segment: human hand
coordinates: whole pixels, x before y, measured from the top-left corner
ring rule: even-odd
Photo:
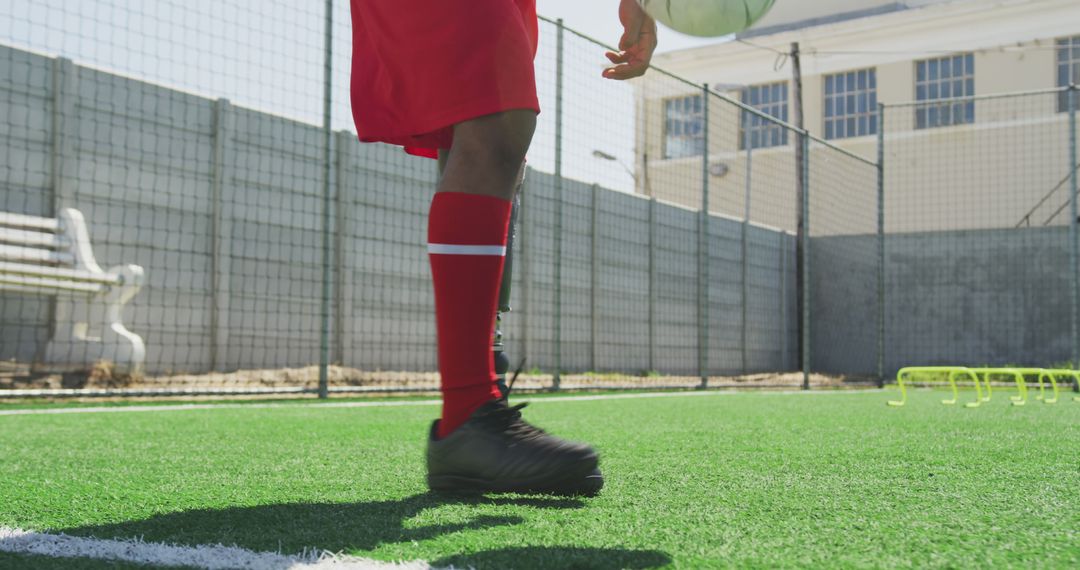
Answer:
[[[603,77],[616,80],[625,80],[643,75],[648,69],[653,53],[657,46],[657,27],[655,22],[641,7],[637,0],[620,0],[619,17],[625,31],[620,40],[618,52],[608,51],[605,55],[614,65],[603,70]]]

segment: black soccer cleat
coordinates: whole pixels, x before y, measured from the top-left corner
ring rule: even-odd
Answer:
[[[568,441],[551,435],[523,420],[520,411],[526,404],[509,406],[505,397],[487,403],[473,413],[467,422],[443,439],[436,439],[438,420],[432,425],[427,450],[428,484],[432,491],[463,493],[509,492],[596,496],[603,486],[603,479],[598,468],[599,454],[588,445]]]

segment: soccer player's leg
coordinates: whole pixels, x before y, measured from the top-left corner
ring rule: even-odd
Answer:
[[[522,405],[511,407],[496,386],[496,377],[490,350],[504,262],[511,205],[521,165],[535,126],[535,111],[512,110],[467,121],[455,126],[453,142],[429,217],[429,247],[434,285],[444,414],[432,427],[428,447],[428,482],[431,489],[447,491],[504,491],[591,494],[598,492],[603,482],[597,471],[598,455],[591,447],[556,438],[526,423],[521,416]]]
[[[522,163],[515,185],[506,244],[506,251],[503,270],[500,282],[499,293],[495,321],[492,349],[493,364],[499,390],[501,394],[506,394],[508,390],[506,379],[510,366],[510,357],[506,354],[504,338],[502,331],[502,319],[504,315],[512,311],[511,302],[512,286],[514,263],[514,245],[521,206],[521,198],[520,194],[523,188],[526,166]],[[437,155],[439,175],[440,179],[445,169],[449,150],[440,150]]]

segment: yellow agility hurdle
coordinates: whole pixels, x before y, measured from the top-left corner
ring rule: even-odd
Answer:
[[[1023,374],[1038,377],[1039,392],[1035,399],[1043,401],[1046,404],[1057,404],[1059,397],[1059,390],[1056,380],[1056,376],[1062,373],[1068,374],[1070,371],[1051,370],[1038,368],[1021,368],[1016,369]],[[1045,398],[1045,387],[1044,378],[1049,381],[1052,389],[1052,398]]]
[[[956,383],[956,377],[965,377],[973,380],[976,390],[976,400],[963,405],[968,408],[976,408],[984,401],[978,375],[971,369],[964,367],[956,367],[939,366],[935,367],[906,367],[897,372],[897,382],[901,391],[901,401],[888,401],[887,405],[897,407],[904,406],[908,400],[904,380],[909,379],[917,375],[945,375],[951,387],[953,396],[951,399],[941,400],[943,405],[955,405],[958,400],[958,389]]]
[[[1027,400],[1027,390],[1023,370],[1033,370],[1031,369],[1001,368],[973,368],[972,370],[977,376],[982,374],[982,379],[987,391],[987,395],[983,401],[990,401],[992,394],[992,387],[990,381],[991,376],[1006,376],[1010,377],[1015,381],[1018,391],[1018,395],[1009,397],[1013,406],[1022,406],[1026,404]]]
[[[1076,384],[1080,387],[1080,371],[1067,369],[1056,369],[1048,371],[1054,375],[1071,377]],[[1074,396],[1072,401],[1080,402],[1080,396]]]

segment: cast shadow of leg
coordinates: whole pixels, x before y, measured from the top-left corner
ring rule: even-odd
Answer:
[[[624,569],[641,570],[666,566],[672,562],[671,557],[662,552],[651,550],[636,550],[616,548],[558,547],[536,546],[513,547],[452,556],[433,561],[431,565],[437,568],[444,567],[511,570],[553,569],[568,570],[611,570]]]
[[[479,515],[463,522],[415,527],[404,524],[426,509],[455,504],[476,505],[512,505],[548,509],[569,509],[583,507],[582,500],[550,497],[499,497],[442,495],[429,492],[395,500],[348,503],[294,503],[193,510],[162,514],[139,520],[68,528],[61,531],[69,535],[107,539],[140,538],[145,541],[185,545],[219,544],[266,552],[298,553],[313,548],[335,552],[370,551],[384,544],[417,542],[460,531],[523,523],[520,516]]]

